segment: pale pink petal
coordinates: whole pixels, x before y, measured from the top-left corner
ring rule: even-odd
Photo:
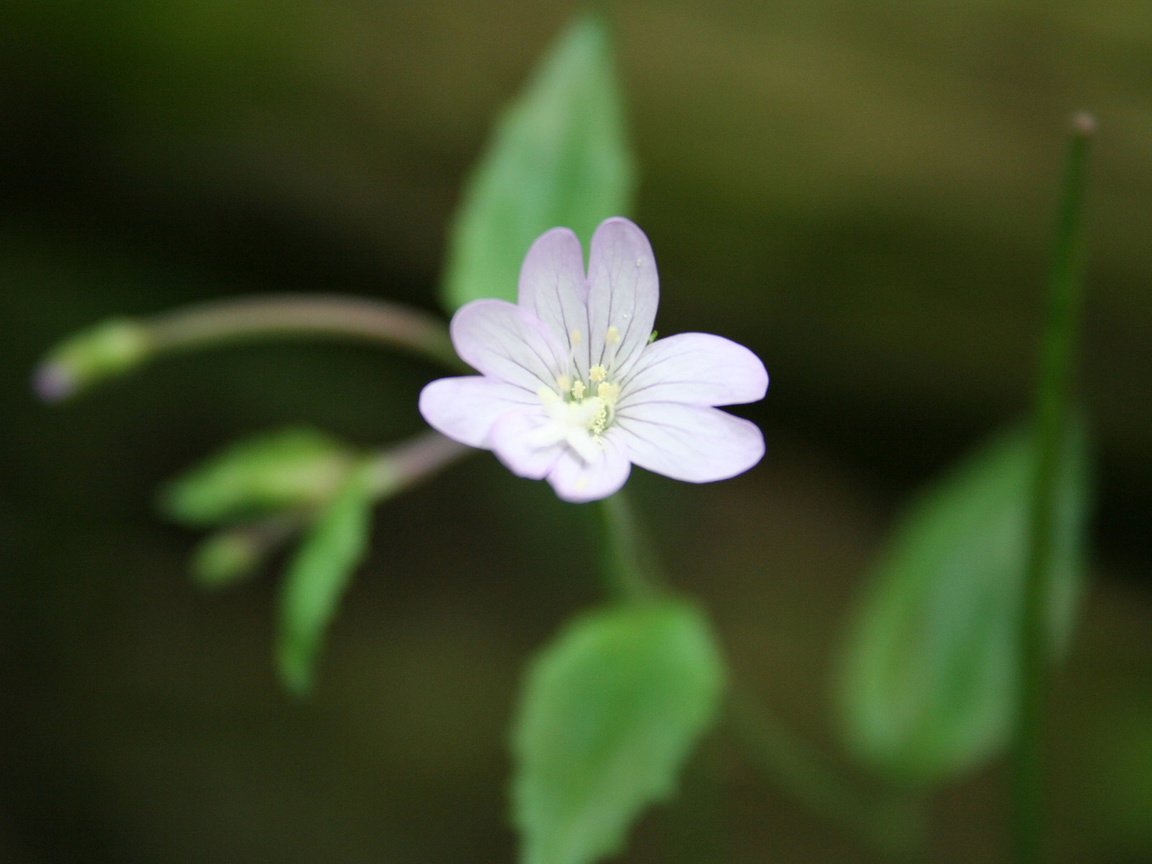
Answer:
[[[432,382],[424,387],[419,398],[419,409],[426,422],[439,432],[455,440],[473,447],[487,447],[487,439],[494,423],[505,413],[539,402],[534,395],[517,386],[481,376],[468,376],[440,379]]]
[[[557,377],[566,370],[568,351],[546,325],[529,311],[502,300],[476,300],[460,308],[453,317],[450,328],[453,344],[461,359],[483,374],[523,388],[533,394],[542,386],[555,389]]]
[[[671,403],[644,403],[617,412],[615,428],[622,432],[629,459],[640,467],[679,480],[690,482],[707,482],[729,478],[748,470],[760,460],[764,452],[763,436],[756,425],[715,408]]]
[[[554,435],[543,405],[537,405],[509,412],[502,416],[491,428],[487,444],[506,467],[516,475],[533,479],[543,479],[551,470],[565,450],[562,435]]]
[[[649,340],[655,320],[659,294],[657,270],[651,247],[644,233],[630,221],[622,218],[612,218],[600,224],[591,241],[588,272],[589,290],[589,333],[590,363],[604,365],[616,379],[626,374]],[[606,339],[610,327],[615,327],[619,340],[616,344]]]
[[[711,334],[685,333],[658,340],[645,348],[628,378],[621,382],[620,409],[644,402],[675,402],[709,406],[738,404],[758,401],[764,397],[768,384],[768,375],[761,360],[748,349],[730,340]]]
[[[539,237],[528,251],[521,269],[519,283],[519,305],[534,314],[552,330],[563,344],[569,344],[574,331],[581,334],[581,339],[573,346],[574,373],[586,381],[588,368],[588,316],[587,305],[588,289],[583,266],[583,254],[579,240],[570,229],[556,227]]]
[[[587,461],[570,449],[565,449],[547,476],[548,481],[561,499],[571,502],[580,503],[605,498],[619,490],[627,480],[631,467],[627,456],[616,439],[610,434],[603,437],[597,459]]]

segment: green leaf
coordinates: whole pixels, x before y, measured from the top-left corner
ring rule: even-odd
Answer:
[[[536,660],[529,674],[513,737],[517,763],[514,790],[515,819],[522,836],[522,861],[526,864],[588,864],[619,849],[630,824],[645,806],[669,796],[689,752],[714,718],[722,691],[723,666],[706,620],[696,608],[683,602],[659,601],[602,609],[575,620]]]
[[[169,517],[184,524],[208,525],[318,505],[330,499],[345,479],[353,464],[353,454],[343,445],[328,436],[311,430],[296,429],[275,432],[237,443],[169,484],[162,494],[160,505]]]
[[[633,162],[624,129],[622,100],[614,74],[611,44],[607,25],[596,14],[585,14],[573,23],[550,50],[522,95],[509,107],[496,128],[488,148],[474,170],[450,235],[441,301],[452,311],[470,300],[491,297],[515,301],[520,263],[535,237],[556,226],[569,226],[586,242],[600,220],[630,212],[634,182]]]
[[[898,779],[913,782],[942,782],[973,768],[993,756],[1007,743],[1018,702],[1018,628],[1026,562],[1029,511],[1035,456],[1032,436],[1023,429],[999,438],[967,460],[915,504],[898,527],[860,607],[842,667],[841,696],[845,740],[857,757]],[[1085,435],[1075,426],[1067,437],[1058,488],[1056,544],[1050,576],[1048,620],[1054,654],[1068,641],[1080,592],[1089,492]]]
[[[374,490],[366,471],[353,473],[307,534],[290,565],[282,586],[277,660],[280,676],[286,687],[298,695],[306,694],[311,687],[315,665],[325,634],[356,567],[366,552]]]

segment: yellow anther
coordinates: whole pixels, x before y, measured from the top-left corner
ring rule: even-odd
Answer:
[[[571,379],[566,375],[562,375],[555,380],[558,388],[562,393],[568,391],[572,385]]]
[[[607,343],[613,345],[619,343],[620,339],[620,334],[618,329],[615,325],[608,327],[605,338]]]
[[[592,383],[599,383],[604,381],[607,376],[607,371],[602,365],[593,365],[589,371],[589,377]]]
[[[586,390],[586,386],[582,380],[576,380],[571,387],[571,393],[574,399],[578,401],[583,400]]]
[[[582,341],[582,332],[578,329],[573,329],[570,334],[570,341],[572,346],[580,345]]]
[[[609,382],[600,382],[597,388],[596,395],[607,404],[614,404],[619,394],[619,385]]]

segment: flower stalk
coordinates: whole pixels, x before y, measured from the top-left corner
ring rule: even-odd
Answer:
[[[68,398],[105,379],[125,373],[166,354],[231,344],[281,338],[326,338],[369,342],[410,352],[453,371],[461,369],[444,325],[437,317],[410,307],[378,300],[327,295],[304,296],[270,295],[206,303],[146,318],[113,320],[77,334],[53,350],[34,373],[33,388],[44,401],[57,402]]]
[[[369,458],[365,466],[374,497],[378,500],[389,498],[426,480],[456,461],[475,451],[436,432],[430,431],[413,437],[399,445],[388,448]]]
[[[600,502],[599,512],[602,522],[603,544],[603,558],[601,564],[607,590],[612,597],[622,602],[636,602],[651,599],[661,592],[661,579],[626,493],[622,490]]]

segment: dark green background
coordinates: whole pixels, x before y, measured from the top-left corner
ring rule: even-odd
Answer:
[[[415,394],[437,370],[358,346],[261,346],[176,358],[56,409],[34,404],[26,384],[37,357],[54,341],[101,318],[261,292],[335,291],[435,307],[436,280],[451,210],[493,119],[575,7],[571,4],[272,0],[10,0],[0,12],[0,420],[4,444],[0,478],[0,860],[17,862],[512,861],[514,840],[505,826],[506,728],[523,664],[570,613],[598,598],[588,512],[558,503],[544,485],[515,480],[485,456],[381,509],[373,549],[332,635],[314,700],[298,705],[279,692],[272,673],[273,578],[216,597],[195,592],[182,573],[194,536],[161,523],[152,508],[155,486],[234,437],[306,421],[368,446],[419,430]],[[774,378],[767,400],[742,412],[763,425],[769,454],[757,470],[728,484],[696,488],[645,475],[632,484],[678,582],[709,605],[733,663],[777,712],[833,754],[828,680],[842,626],[902,496],[1028,406],[1066,117],[1089,108],[1101,121],[1089,200],[1090,261],[1082,391],[1101,449],[1097,555],[1079,640],[1056,684],[1051,738],[1059,860],[1127,862],[1152,854],[1152,596],[1147,522],[1152,508],[1152,302],[1152,17],[1141,2],[788,2],[604,4],[614,20],[641,179],[637,219],[653,241],[663,280],[660,332],[719,331],[756,349]],[[627,861],[690,861],[683,826],[699,826],[724,862],[874,861],[858,844],[763,784],[720,744],[721,816],[696,803],[657,812],[640,827]],[[989,860],[1003,849],[1004,775],[997,767],[944,792],[932,807],[933,861]]]

